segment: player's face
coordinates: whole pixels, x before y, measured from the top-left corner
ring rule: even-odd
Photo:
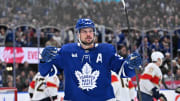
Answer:
[[[160,67],[162,65],[163,61],[163,59],[158,58],[158,61],[157,61]]]
[[[80,32],[79,36],[82,43],[86,45],[91,45],[94,41],[94,33],[93,28],[84,28],[80,30]]]

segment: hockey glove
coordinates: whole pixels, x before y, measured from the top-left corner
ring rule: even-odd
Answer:
[[[154,98],[159,99],[160,98],[159,89],[156,87],[155,86],[152,90],[152,93],[154,94],[152,94]]]
[[[180,93],[180,87],[177,87],[175,90],[176,93]]]
[[[54,60],[57,54],[57,50],[58,51],[56,47],[50,46],[48,46],[43,49],[45,50],[43,50],[41,55],[42,59],[39,60],[42,62],[49,62],[53,60],[53,58]]]
[[[139,53],[135,52],[132,53],[128,56],[126,60],[129,65],[128,67],[131,69],[139,68],[142,63],[142,59]]]
[[[159,100],[160,98],[160,101],[167,101],[167,99],[165,95],[161,93],[160,96]]]

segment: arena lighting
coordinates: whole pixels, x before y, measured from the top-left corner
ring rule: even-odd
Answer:
[[[13,67],[11,65],[10,67],[6,67],[7,72],[8,71],[12,71],[13,69]]]

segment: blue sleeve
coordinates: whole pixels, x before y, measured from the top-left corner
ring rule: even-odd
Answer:
[[[131,77],[135,76],[135,69],[131,69],[127,67],[130,66],[128,64],[124,58],[117,54],[116,53],[115,48],[113,47],[110,48],[112,49],[111,52],[112,53],[111,56],[112,54],[111,59],[110,66],[112,69],[110,70],[112,70],[118,74],[119,74],[119,73],[121,69],[121,77]]]
[[[63,51],[63,49],[64,51],[63,46],[58,53],[58,55],[54,61],[53,62],[54,65],[59,69],[63,69],[63,68],[64,60],[63,62],[64,59],[63,58],[65,54]]]
[[[108,53],[110,54],[110,66],[111,70],[115,71],[113,72],[119,73],[119,71],[124,61],[123,57],[122,57],[117,54],[116,53],[115,47],[111,45],[110,47],[109,45],[109,49],[110,49]]]
[[[39,66],[38,70],[42,76],[46,76],[50,71],[53,63],[51,62],[47,62],[49,63],[39,63]]]
[[[135,76],[135,69],[132,69],[128,68],[128,64],[126,62],[123,68],[124,68],[125,75],[121,74],[121,77],[131,77]]]

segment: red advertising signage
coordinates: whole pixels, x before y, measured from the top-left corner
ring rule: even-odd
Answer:
[[[17,63],[21,63],[24,58],[24,52],[22,48],[21,47],[15,48],[14,52],[13,49],[13,47],[5,47],[1,53],[2,55],[3,60],[7,63],[13,63],[14,58],[14,54],[15,55],[15,59]],[[15,50],[15,54],[14,53]]]
[[[0,57],[0,61],[1,60],[7,63],[13,63],[13,61],[14,59],[16,63],[24,63],[26,61],[31,64],[37,64],[38,62],[38,53],[43,49],[41,48],[36,48],[20,47],[15,47],[17,48],[9,47],[0,47],[0,55],[1,53]]]

